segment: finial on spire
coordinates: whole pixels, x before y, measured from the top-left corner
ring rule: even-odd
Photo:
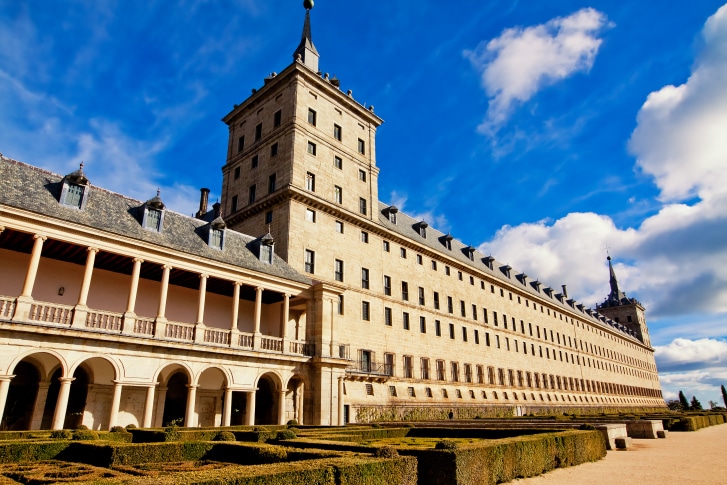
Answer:
[[[311,10],[314,6],[314,1],[312,0],[304,0],[303,5],[306,10]]]
[[[301,41],[293,54],[293,58],[297,61],[299,57],[303,64],[309,68],[314,72],[318,72],[318,63],[319,55],[312,41],[310,21],[310,11],[313,7],[313,0],[304,0],[303,5],[306,10],[306,14]]]
[[[158,187],[156,195],[158,198],[160,195],[160,190]]]

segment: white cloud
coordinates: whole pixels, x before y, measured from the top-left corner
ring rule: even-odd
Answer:
[[[727,342],[723,340],[711,339],[708,338],[696,340],[691,340],[683,338],[677,338],[667,345],[655,347],[655,354],[658,366],[662,371],[679,370],[690,370],[696,367],[702,368],[723,365],[727,362]]]
[[[515,104],[527,101],[543,88],[579,72],[590,71],[602,41],[598,35],[607,23],[606,15],[592,8],[584,8],[566,17],[559,17],[542,24],[525,28],[519,27],[507,29],[497,38],[481,43],[472,51],[465,51],[464,55],[469,59],[473,66],[481,72],[483,86],[490,99],[486,118],[480,129],[483,133],[494,134],[510,115]]]
[[[425,221],[436,230],[447,233],[451,229],[450,224],[445,215],[441,214],[437,214],[433,211],[421,211],[413,213],[408,212],[404,209],[408,198],[406,195],[393,191],[390,196],[390,204],[396,206],[401,211],[413,219]]]

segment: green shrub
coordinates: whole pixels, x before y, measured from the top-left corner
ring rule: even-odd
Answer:
[[[72,440],[81,441],[98,440],[99,437],[97,432],[86,429],[85,430],[81,429],[77,429],[73,431],[71,438]]]
[[[24,442],[8,442],[0,444],[0,463],[34,462],[53,459],[71,444],[70,441],[57,441],[33,442],[26,441]]]
[[[454,450],[458,448],[458,446],[456,442],[449,440],[444,440],[437,442],[435,446],[435,449],[440,450]]]
[[[381,425],[377,423],[373,423],[372,426],[372,428],[379,429],[383,427]]]
[[[288,427],[289,426],[297,426],[299,424],[297,420],[296,419],[292,419],[287,422]]]
[[[71,439],[72,434],[70,430],[53,430],[49,436],[53,439]]]
[[[236,437],[235,437],[234,433],[233,433],[229,431],[221,431],[215,436],[214,441],[236,441]]]
[[[128,432],[125,427],[119,426],[113,426],[110,431],[110,432],[115,433],[126,433]]]
[[[376,449],[374,455],[375,457],[380,458],[394,458],[399,456],[397,449],[391,446],[384,446]]]
[[[164,441],[167,442],[180,441],[181,435],[179,428],[176,424],[171,424],[164,429]]]
[[[594,430],[596,429],[593,425],[585,423],[581,425],[578,429],[583,430]]]
[[[74,429],[79,430],[89,430],[88,426],[81,424]]]
[[[285,429],[287,430],[282,430],[277,432],[275,440],[288,440],[295,439],[297,436],[295,432],[291,429]]]
[[[125,426],[127,427],[124,427],[128,430],[129,429],[135,429],[138,427],[135,424],[131,423]]]

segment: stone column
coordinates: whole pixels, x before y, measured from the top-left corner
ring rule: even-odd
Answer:
[[[241,282],[233,282],[233,289],[232,306],[230,326],[230,347],[237,347],[239,344],[239,337],[238,320],[239,314],[240,292]]]
[[[162,277],[160,289],[160,294],[157,315],[155,321],[155,331],[154,335],[157,339],[165,336],[165,332],[167,320],[165,315],[167,302],[170,273],[172,268],[170,265],[162,265]]]
[[[124,314],[122,333],[128,334],[133,332],[136,314],[135,313],[135,309],[141,265],[144,261],[139,258],[133,258],[133,266],[131,278],[131,283],[128,296],[126,312]]]
[[[296,419],[297,419],[299,425],[304,425],[304,405],[305,389],[305,385],[302,381],[298,387],[298,396],[297,415]]]
[[[156,384],[148,386],[146,397],[144,410],[144,414],[142,426],[144,428],[148,428],[152,427],[153,423],[154,400]]]
[[[254,349],[259,350],[261,346],[261,334],[260,330],[261,326],[261,311],[263,287],[256,287],[256,295],[254,311]]]
[[[278,407],[278,425],[282,425],[286,424],[286,389],[279,390]]]
[[[0,423],[2,420],[9,390],[10,381],[16,376],[13,375],[8,375],[4,376],[0,376]]]
[[[338,381],[338,426],[345,426],[344,415],[344,378],[339,376]]]
[[[72,326],[75,328],[84,327],[87,314],[87,302],[95,261],[96,254],[100,251],[96,248],[90,247],[87,250],[87,257],[84,274],[77,302],[74,311]]]
[[[32,293],[37,274],[42,251],[43,243],[48,237],[36,234],[34,236],[34,242],[28,267],[24,283],[21,294],[16,300],[16,304],[13,319],[15,321],[24,321],[28,319],[33,300]]]
[[[33,408],[30,426],[30,430],[35,430],[40,429],[46,404],[48,391],[50,384],[49,382],[39,382],[35,402]]]
[[[191,384],[187,386],[188,388],[187,407],[185,415],[185,420],[184,427],[192,427],[196,426],[195,412],[196,402],[196,390],[200,386]]]
[[[287,336],[287,325],[289,320],[290,314],[290,295],[284,292],[283,297],[283,305],[281,323],[280,335],[286,342]],[[284,345],[284,352],[286,349]]]
[[[165,386],[160,386],[158,392],[155,416],[154,423],[153,427],[160,427],[164,425],[163,420],[164,410],[166,397],[166,393],[168,388]]]
[[[246,425],[251,426],[255,426],[255,411],[256,391],[251,391],[247,393],[246,408]]]
[[[109,419],[109,429],[117,425],[118,414],[120,405],[122,390],[122,383],[118,381],[113,381],[114,385],[112,401]]]
[[[225,390],[224,399],[224,411],[222,425],[224,427],[229,427],[231,422],[232,391],[233,392],[231,388],[227,387]]]
[[[204,322],[204,315],[206,295],[206,288],[207,280],[209,276],[205,274],[199,276],[200,280],[198,298],[198,304],[195,334],[195,342],[200,343],[204,342],[204,331],[205,327]]]
[[[60,387],[56,405],[51,427],[51,429],[56,430],[63,429],[70,391],[71,383],[76,379],[72,377],[59,377]]]

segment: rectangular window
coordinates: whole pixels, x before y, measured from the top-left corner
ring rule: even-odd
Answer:
[[[393,376],[394,374],[394,354],[389,353],[385,353],[384,356],[384,371],[386,375]]]
[[[426,330],[426,318],[422,316],[420,316],[420,333],[427,333]]]
[[[317,114],[315,110],[309,108],[308,113],[308,123],[314,126],[316,125],[317,119]]]
[[[222,250],[222,248],[224,231],[221,229],[211,229],[209,245],[213,248]]]
[[[485,335],[486,346],[491,346],[490,337],[490,336],[489,332],[486,332]]]
[[[256,125],[255,132],[255,141],[259,141],[261,139],[262,135],[262,123],[260,123]]]
[[[316,212],[311,209],[306,209],[306,220],[309,222],[315,223],[316,221]]]
[[[274,113],[274,128],[276,128],[280,126],[281,124],[282,115],[281,110],[279,110]]]
[[[456,362],[451,362],[451,380],[454,382],[459,382],[459,364]]]
[[[439,320],[435,320],[435,334],[437,337],[441,337],[441,323]]]
[[[408,290],[408,284],[406,281],[402,281],[401,285],[402,299],[402,300],[407,301],[408,301],[408,295],[409,297]]]
[[[342,204],[342,188],[339,186],[334,186],[334,202],[338,204]]]
[[[389,241],[384,240],[382,243],[383,250],[386,252],[390,252],[390,245]]]
[[[413,365],[412,360],[413,360],[411,356],[404,356],[403,358],[404,374],[403,378],[410,378],[410,379],[414,377],[413,372]]]
[[[334,159],[334,167],[340,170],[342,170],[342,158],[335,156]]]
[[[477,365],[477,383],[480,384],[484,384],[484,367],[481,365]]]
[[[384,294],[387,296],[391,296],[391,277],[386,275],[384,275]]]
[[[258,155],[254,155],[251,159],[251,169],[257,168],[258,166],[259,161],[259,157]]]
[[[445,274],[448,276],[450,276],[450,268],[449,266],[445,266]]]
[[[477,308],[475,304],[472,304],[472,312],[473,320],[477,321]]]
[[[268,193],[273,193],[276,189],[276,174],[271,174],[269,177],[268,189]]]
[[[474,331],[474,334],[475,344],[479,345],[479,332],[476,328]]]
[[[358,141],[358,152],[362,154],[365,154],[365,141],[359,138]]]
[[[344,264],[342,260],[340,260],[336,259],[334,263],[334,277],[336,281],[343,282],[344,274]]]
[[[240,136],[238,139],[237,151],[238,153],[244,150],[244,143],[245,139],[244,136]]]
[[[315,156],[316,156],[317,152],[317,148],[316,144],[310,141],[309,141],[307,145],[307,152],[312,155]]]
[[[385,325],[388,326],[392,326],[392,312],[391,308],[387,307],[385,307]]]
[[[361,238],[360,236],[361,242],[368,244],[369,240],[369,236],[368,232],[362,231],[361,232]]]
[[[425,380],[429,380],[430,378],[430,366],[429,359],[427,358],[421,358],[420,363],[421,361],[421,378]]]
[[[342,221],[335,221],[335,228],[337,233],[341,233],[341,235],[344,231],[344,226]]]
[[[312,172],[307,172],[306,177],[306,189],[312,192],[315,192],[315,176]]]
[[[364,170],[360,169],[359,170],[359,180],[363,182],[366,182],[366,173]]]
[[[432,270],[437,271],[437,261],[433,260],[431,262],[431,266]]]
[[[466,308],[465,303],[462,299],[460,302],[460,309],[461,315],[462,317],[466,317]]]
[[[483,310],[483,319],[485,324],[488,324],[488,316],[487,309],[483,307],[482,312]]]
[[[406,248],[402,248],[404,247],[400,248],[400,257],[406,260],[407,256]]]
[[[232,197],[231,204],[232,205],[231,210],[232,212],[236,212],[238,208],[238,196],[236,195]]]
[[[405,330],[409,330],[410,328],[410,317],[408,312],[404,312],[403,315],[403,327]]]
[[[439,299],[439,293],[435,291],[433,294],[434,305],[434,309],[439,310],[440,306]]]
[[[465,380],[466,383],[472,383],[472,368],[471,364],[464,364]]]
[[[314,274],[315,266],[315,255],[314,251],[309,250],[305,250],[305,272],[308,273]]]
[[[342,137],[342,129],[340,125],[334,124],[333,135],[336,140],[341,141]]]
[[[273,221],[273,211],[267,211],[265,215],[265,224],[271,224]]]
[[[278,143],[275,143],[271,145],[270,150],[270,156],[272,157],[276,157],[278,153]]]
[[[367,213],[367,200],[364,198],[360,198],[359,205],[359,212],[364,215],[368,214]]]
[[[369,289],[369,269],[366,268],[362,268],[361,277],[361,285],[363,289]]]
[[[366,395],[374,396],[373,385],[369,383],[368,383],[366,385],[365,383]]]
[[[445,376],[445,362],[442,360],[437,360],[436,363],[437,376],[437,380],[444,381],[446,377]]]
[[[468,336],[467,329],[466,327],[462,327],[462,338],[464,342],[467,342],[468,340]]]
[[[418,254],[416,256],[417,264],[421,265],[423,264],[423,260],[422,255]]]
[[[419,305],[425,305],[425,300],[424,289],[423,287],[419,287],[418,290]]]
[[[253,185],[249,187],[249,196],[248,201],[249,203],[253,203],[256,199],[256,185],[253,184]]]
[[[450,323],[449,326],[449,331],[450,339],[455,339],[455,328],[453,323]]]
[[[239,179],[241,171],[241,167],[237,166],[239,167],[235,167],[234,172],[234,180],[235,180]]]
[[[367,301],[362,301],[362,320],[367,321],[371,320],[370,319],[370,303]]]
[[[448,309],[448,313],[452,314],[453,312],[453,300],[451,296],[448,296],[447,299]]]

